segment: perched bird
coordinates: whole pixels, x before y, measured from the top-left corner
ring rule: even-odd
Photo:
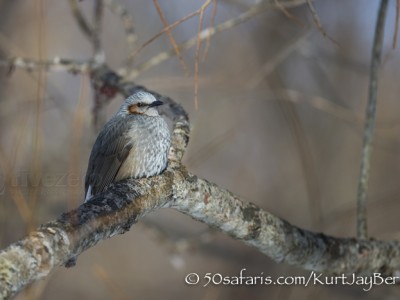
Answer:
[[[148,177],[160,174],[167,167],[167,161],[170,144],[170,134],[168,126],[164,119],[160,116],[157,110],[157,106],[164,104],[155,98],[151,93],[143,91],[138,91],[126,99],[118,111],[104,126],[98,136],[93,147],[89,160],[85,181],[85,202],[95,195],[102,192],[113,182],[121,180],[129,177],[138,178]]]

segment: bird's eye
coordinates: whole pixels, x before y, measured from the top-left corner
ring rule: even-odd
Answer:
[[[137,107],[143,107],[145,105],[143,103],[139,103],[138,102]]]

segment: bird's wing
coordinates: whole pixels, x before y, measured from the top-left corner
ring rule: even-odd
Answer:
[[[107,123],[97,138],[91,153],[85,180],[85,193],[86,201],[95,195],[105,190],[105,188],[113,182],[121,166],[125,161],[134,145],[134,142],[130,139],[128,139],[124,133],[129,130],[127,122],[119,122],[116,121]]]

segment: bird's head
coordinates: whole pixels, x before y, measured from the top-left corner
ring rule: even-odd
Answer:
[[[154,116],[159,116],[158,112],[157,107],[164,103],[155,98],[151,93],[143,91],[139,91],[126,98],[120,109],[119,113],[133,115],[141,115]]]

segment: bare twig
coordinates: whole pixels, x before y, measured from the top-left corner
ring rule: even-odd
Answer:
[[[194,97],[195,107],[197,110],[198,106],[198,97],[199,75],[200,53],[201,39],[201,35],[203,26],[204,14],[206,8],[210,5],[211,1],[212,0],[206,0],[204,4],[201,7],[199,13],[199,21],[197,38],[196,45],[195,56],[194,77]],[[206,37],[205,38],[209,40],[211,36],[210,31]]]
[[[78,5],[77,0],[69,0],[70,7],[74,17],[82,32],[89,40],[93,42],[93,29],[91,25],[89,23],[86,18],[81,11]]]
[[[90,85],[90,80],[87,75],[84,74],[81,78],[79,96],[73,116],[73,120],[71,126],[70,133],[71,131],[70,154],[69,174],[79,174],[81,163],[81,145],[83,140],[82,137],[82,133],[84,126],[84,121],[88,111],[85,110],[83,105],[85,102]],[[72,185],[68,187],[68,209],[72,209],[80,204],[76,202],[80,193],[80,186]]]
[[[223,22],[214,27],[209,27],[201,31],[198,36],[194,37],[179,45],[179,49],[180,51],[192,48],[193,46],[197,45],[198,41],[206,39],[224,30],[229,29],[235,26],[248,20],[252,17],[264,10],[264,5],[255,5],[245,12],[236,17]],[[171,50],[164,52],[159,53],[142,64],[139,65],[127,74],[125,78],[128,81],[134,80],[139,74],[157,65],[173,56],[176,50],[172,49]]]
[[[32,130],[33,145],[32,146],[32,157],[30,165],[30,173],[32,174],[32,178],[40,178],[42,173],[42,158],[43,134],[41,129],[42,125],[42,113],[43,99],[46,95],[42,86],[46,87],[47,83],[47,72],[40,68],[37,75],[38,83],[36,88],[35,103],[35,117],[34,126]],[[45,1],[39,1],[38,12],[38,60],[41,61],[47,57],[47,47],[46,20],[47,18]],[[35,212],[40,191],[40,186],[35,184],[29,184],[29,194],[28,198],[30,203],[30,209],[32,210],[33,222],[30,224],[29,231],[33,230],[36,226],[35,219]]]
[[[313,20],[318,29],[322,34],[325,38],[326,37],[332,42],[337,45],[339,45],[337,41],[336,41],[329,35],[328,34],[322,25],[317,12],[312,2],[314,0],[307,0],[307,3],[313,18]]]
[[[274,0],[274,3],[278,9],[282,11],[282,12],[287,18],[292,20],[299,24],[299,25],[303,25],[303,22],[288,11],[288,9],[282,4],[280,0]]]
[[[256,87],[269,75],[286,59],[294,52],[299,49],[303,42],[309,37],[310,31],[311,30],[307,29],[301,33],[290,41],[289,41],[288,45],[279,51],[278,51],[276,55],[267,61],[254,76],[252,76],[246,84],[247,89],[253,89]]]
[[[104,10],[103,0],[95,0],[94,6],[93,23],[93,29],[92,33],[94,58],[95,62],[97,57],[101,58],[104,54],[101,45],[101,37],[102,25]]]
[[[384,33],[384,27],[386,12],[388,4],[388,0],[382,0],[380,6],[378,14],[372,51],[370,70],[368,103],[366,110],[366,117],[363,138],[363,146],[361,156],[361,163],[357,197],[357,237],[361,239],[367,239],[367,197],[370,161],[375,123],[376,109],[378,86],[378,75],[382,52],[382,48]]]
[[[210,39],[213,35],[242,23],[261,12],[267,9],[274,8],[278,8],[274,0],[264,0],[257,4],[252,6],[246,11],[238,16],[225,21],[215,26],[211,26],[203,30],[196,36],[179,45],[179,51],[186,50],[196,45],[199,39],[201,41],[205,39]],[[175,50],[171,48],[171,50],[159,53],[155,56],[147,60],[147,61],[128,72],[128,68],[122,68],[118,70],[118,74],[125,76],[128,81],[133,80],[141,73],[153,67],[175,55]],[[202,8],[184,17],[170,25],[144,43],[134,52],[130,54],[128,60],[133,59],[146,47],[159,37],[171,29],[191,18],[199,14]],[[288,8],[303,5],[308,0],[286,0],[280,2],[279,8],[282,7]]]
[[[94,5],[93,24],[94,24],[93,29],[93,30],[97,36],[98,35],[102,32],[101,31],[102,24],[104,12],[104,5],[103,0],[95,0]]]
[[[103,10],[103,0],[96,0],[94,10],[94,25],[89,24],[87,19],[82,12],[76,0],[69,0],[70,7],[74,17],[82,32],[90,41],[93,47],[93,61],[96,65],[100,65],[104,63],[105,57],[102,48],[101,49],[100,36],[101,25]]]
[[[210,26],[211,28],[214,27],[217,10],[217,9],[218,0],[213,0],[213,7],[210,22]],[[204,52],[204,61],[207,57],[207,56],[210,46],[211,36],[208,36],[206,40],[206,46]]]
[[[193,17],[197,15],[199,13],[196,11],[188,15],[171,24],[166,27],[160,32],[149,39],[134,51],[130,53],[128,57],[128,61],[133,59],[146,47],[159,37],[163,35],[163,34],[179,25]],[[123,74],[121,73],[125,74],[127,72],[126,69],[121,69],[118,73]]]
[[[179,60],[181,64],[185,74],[186,75],[188,76],[188,69],[181,54],[177,44],[172,34],[171,29],[169,26],[168,22],[165,17],[158,2],[158,0],[153,0],[153,2],[155,6],[161,20],[163,24],[166,29],[167,34],[174,49],[175,53]]]
[[[127,10],[122,4],[118,3],[117,0],[104,0],[104,3],[110,10],[112,12],[121,18],[124,29],[129,52],[131,53],[133,51],[136,40],[133,18]],[[132,60],[128,60],[128,66],[132,65]]]
[[[28,59],[20,57],[10,59],[6,60],[0,60],[0,67],[13,68],[20,68],[29,71],[37,71],[42,69],[48,71],[61,71],[75,73],[84,73],[90,71],[92,68],[92,62],[88,61],[82,61],[80,62],[76,60],[64,59],[55,56],[52,60],[44,61],[40,61],[32,59]]]
[[[397,40],[399,27],[400,9],[400,0],[396,0],[396,10],[395,25],[395,29],[394,33],[393,38],[392,48],[395,49],[397,44]]]

